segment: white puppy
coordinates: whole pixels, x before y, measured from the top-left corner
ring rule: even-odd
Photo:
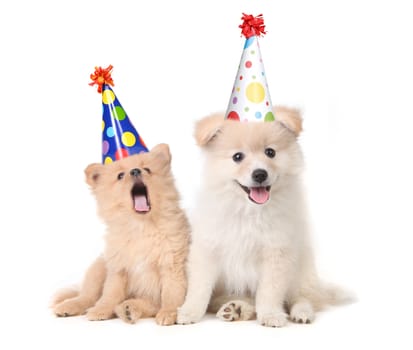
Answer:
[[[207,311],[214,312],[223,320],[231,321],[257,318],[261,325],[279,327],[286,325],[288,312],[292,321],[308,323],[314,320],[314,312],[324,305],[339,302],[342,298],[336,289],[323,286],[318,279],[310,246],[305,206],[300,176],[303,166],[303,161],[297,137],[301,131],[302,122],[298,111],[280,107],[275,110],[277,122],[243,123],[224,119],[223,115],[208,116],[196,124],[195,137],[199,146],[205,151],[206,165],[203,175],[204,181],[192,219],[193,233],[188,262],[188,289],[185,302],[178,311],[178,323],[185,324],[199,321]]]

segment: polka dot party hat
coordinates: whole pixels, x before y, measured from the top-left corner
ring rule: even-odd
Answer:
[[[89,85],[98,85],[97,91],[102,94],[103,117],[102,126],[102,163],[105,164],[127,157],[130,155],[149,151],[141,137],[132,124],[126,113],[110,86],[115,86],[111,77],[111,72],[114,66],[110,65],[107,68],[95,67],[95,72],[90,75],[92,81]]]
[[[227,110],[225,118],[240,121],[263,121],[267,122],[276,120],[272,110],[272,105],[266,78],[258,40],[260,36],[266,34],[264,22],[262,15],[255,16],[243,14],[242,18],[243,22],[239,27],[246,39],[243,50],[240,63]]]

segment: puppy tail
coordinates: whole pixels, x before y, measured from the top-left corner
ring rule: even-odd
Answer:
[[[79,289],[74,287],[69,287],[60,290],[57,292],[55,294],[52,298],[51,302],[50,307],[53,308],[58,304],[68,299],[73,298],[79,295]]]
[[[354,293],[338,285],[329,284],[321,286],[322,294],[324,298],[324,304],[333,305],[342,305],[352,303],[358,301]]]
[[[311,301],[315,308],[315,309],[320,310],[327,306],[335,306],[348,304],[352,303],[356,301],[356,296],[352,292],[345,289],[338,285],[330,284],[319,283],[317,287],[306,289],[303,294]]]

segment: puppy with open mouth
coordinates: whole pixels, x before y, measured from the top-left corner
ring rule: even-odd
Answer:
[[[80,290],[64,290],[56,295],[53,305],[53,311],[58,316],[72,316],[86,313],[88,320],[104,320],[117,316],[129,323],[134,323],[142,317],[156,317],[156,322],[161,325],[175,324],[177,308],[183,303],[187,285],[185,267],[189,241],[189,225],[185,215],[179,205],[179,197],[171,170],[171,156],[168,145],[160,144],[148,151],[137,131],[133,128],[110,87],[106,84],[102,87],[104,109],[103,164],[93,163],[85,169],[86,179],[97,201],[98,213],[106,225],[105,249],[103,255],[96,260],[88,270]]]
[[[103,255],[94,262],[87,272],[80,291],[63,291],[55,300],[54,313],[59,316],[72,316],[86,313],[89,320],[102,320],[111,318],[116,315],[129,323],[134,323],[140,318],[156,316],[157,323],[167,325],[175,323],[177,307],[182,304],[186,289],[186,279],[184,266],[187,253],[189,229],[185,216],[178,204],[179,197],[170,172],[170,155],[168,145],[162,144],[153,148],[150,152],[131,156],[109,164],[91,164],[85,170],[87,182],[96,198],[100,217],[104,220],[107,226],[106,247]]]

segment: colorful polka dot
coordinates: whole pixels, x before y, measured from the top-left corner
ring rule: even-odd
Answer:
[[[246,61],[245,64],[246,69],[247,68],[251,68],[252,66],[252,62],[250,61]]]
[[[122,148],[116,151],[115,156],[116,160],[122,159],[128,157],[129,154],[127,150]]]
[[[105,86],[102,95],[102,115],[103,119],[101,124],[103,136],[102,147],[102,163],[105,164],[111,163],[117,160],[125,158],[132,154],[144,153],[148,152],[148,149],[130,121],[126,112],[120,104],[112,89],[108,86]]]
[[[249,110],[249,107],[245,107],[244,110],[246,112],[250,111]]]
[[[236,98],[235,96],[232,101],[233,104],[236,104],[238,100],[237,96]]]
[[[259,119],[262,117],[262,113],[259,111],[258,110],[255,114],[255,116],[258,120]]]
[[[266,106],[269,106],[269,101],[266,101]]]
[[[255,54],[255,50],[251,50],[251,54],[254,55]]]
[[[108,153],[110,146],[109,142],[105,140],[104,142],[103,140],[102,147],[102,151],[103,155],[106,155]]]
[[[273,113],[271,112],[267,112],[269,113],[266,113],[264,121],[266,122],[270,122],[275,121],[275,118]]]
[[[134,146],[136,142],[136,138],[132,132],[131,132],[128,131],[123,133],[121,138],[122,142],[125,146],[130,147]]]
[[[124,110],[121,106],[116,106],[113,111],[114,111],[114,115],[116,119],[120,121],[124,120],[126,116],[126,112]]]
[[[241,81],[243,78],[242,74],[239,78]]]
[[[238,88],[237,86],[236,91],[239,92],[240,90],[239,86]]]
[[[115,134],[113,127],[109,127],[106,129],[106,133],[107,137],[112,138]]]
[[[104,104],[112,104],[114,102],[115,98],[115,96],[112,90],[108,89],[107,89],[102,92],[102,100]]]
[[[238,113],[234,111],[232,111],[228,114],[227,119],[238,121],[240,121],[240,119]]]
[[[265,92],[264,88],[262,84],[258,82],[253,82],[248,85],[246,89],[246,96],[248,100],[254,103],[259,103],[263,101],[265,97]]]

